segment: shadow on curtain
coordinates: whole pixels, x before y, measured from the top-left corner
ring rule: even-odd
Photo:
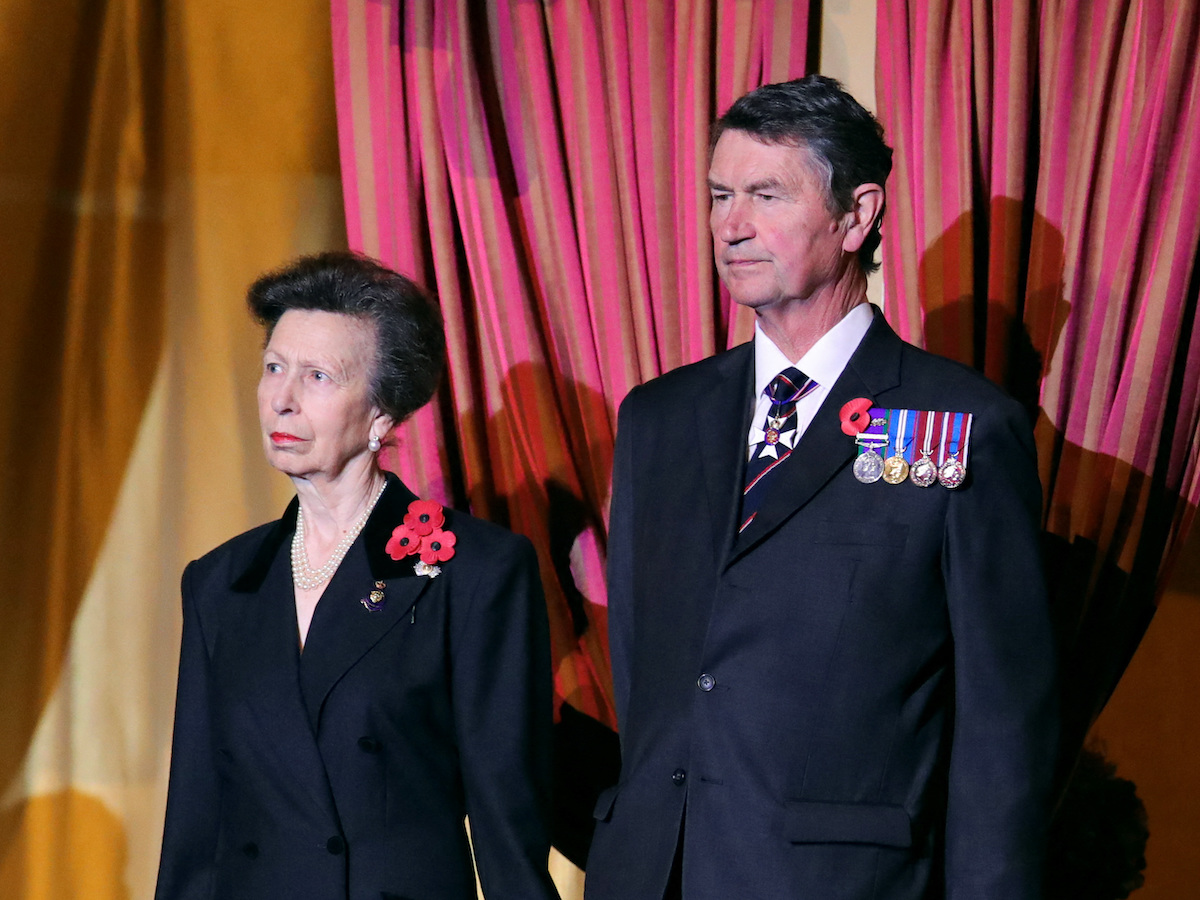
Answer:
[[[1194,62],[1200,39],[1200,4],[1192,0],[1171,4],[1135,1],[1090,6],[1071,2],[1012,0],[982,6],[953,0],[879,0],[879,112],[897,152],[884,255],[888,315],[906,339],[977,367],[1025,401],[1035,425],[1045,502],[1045,557],[1061,644],[1065,720],[1064,775],[1141,639],[1200,500],[1197,437],[1200,433],[1200,331],[1194,326],[1200,275],[1200,144],[1191,138],[1200,128],[1200,72]]]

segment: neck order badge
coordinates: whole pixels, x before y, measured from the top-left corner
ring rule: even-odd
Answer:
[[[789,367],[774,378],[765,391],[771,402],[765,421],[753,430],[752,437],[756,440],[747,463],[740,531],[744,531],[753,519],[761,502],[764,482],[769,474],[789,457],[797,441],[795,408],[798,402],[818,386],[816,382],[808,378],[795,367]]]

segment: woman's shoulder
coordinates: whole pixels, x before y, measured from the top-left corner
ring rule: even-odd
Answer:
[[[445,508],[446,521],[443,529],[452,531],[456,537],[456,549],[493,554],[518,555],[532,552],[532,544],[529,539],[502,526],[459,510]]]
[[[208,583],[218,583],[227,587],[239,578],[259,559],[266,544],[277,544],[283,527],[283,519],[259,525],[229,539],[190,563],[185,571],[185,577]]]
[[[376,578],[399,577],[411,574],[415,567],[418,575],[425,574],[425,567],[436,566],[439,574],[455,575],[438,582],[443,588],[454,582],[461,589],[478,579],[496,576],[511,570],[536,569],[537,562],[532,543],[525,537],[434,499],[422,499],[389,473],[390,488],[384,492],[361,537]]]

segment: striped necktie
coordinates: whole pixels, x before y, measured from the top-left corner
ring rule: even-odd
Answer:
[[[765,390],[771,404],[761,428],[762,435],[752,449],[747,466],[739,532],[744,530],[754,518],[765,497],[770,474],[789,457],[797,440],[796,427],[796,404],[819,385],[794,367],[789,367],[774,378]]]

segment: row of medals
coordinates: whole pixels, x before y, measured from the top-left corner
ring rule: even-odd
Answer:
[[[965,479],[965,466],[958,460],[956,455],[952,455],[939,467],[925,450],[920,458],[910,466],[906,459],[898,452],[885,460],[873,446],[868,445],[868,449],[858,455],[853,466],[854,475],[860,482],[868,484],[883,480],[890,484],[897,485],[908,479],[920,487],[928,487],[937,482],[950,489],[958,488]]]

